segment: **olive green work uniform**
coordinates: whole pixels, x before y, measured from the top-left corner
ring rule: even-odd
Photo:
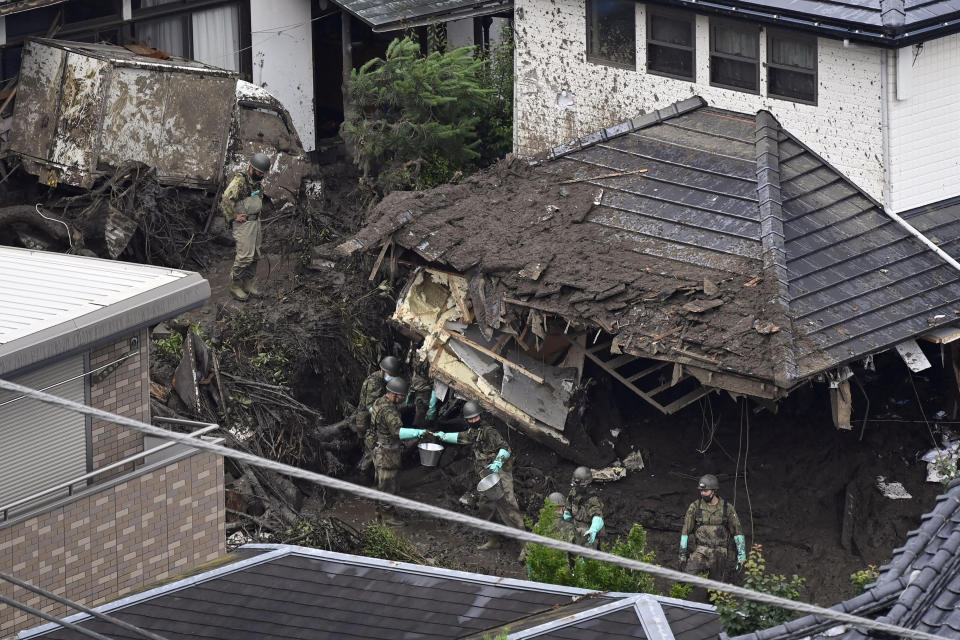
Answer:
[[[718,504],[712,505],[701,499],[694,501],[687,510],[681,535],[693,535],[693,551],[686,564],[686,572],[693,574],[707,573],[710,578],[723,581],[731,567],[730,550],[730,542],[734,536],[743,535],[741,524],[735,510],[723,499],[718,497]]]
[[[492,473],[488,467],[495,459],[501,449],[508,450],[508,444],[500,433],[493,427],[481,422],[459,434],[458,444],[470,445],[473,457],[474,467],[478,480]],[[481,496],[481,507],[491,510],[497,515],[501,523],[520,529],[524,529],[524,522],[514,493],[512,469],[513,461],[512,457],[504,462],[499,472],[500,482],[505,495],[493,503]]]
[[[253,280],[256,275],[262,241],[260,214],[262,210],[262,183],[253,179],[246,171],[235,174],[224,191],[221,200],[221,208],[236,243],[236,252],[231,274],[233,281],[242,281]],[[246,222],[235,222],[237,214],[245,214]]]
[[[593,549],[597,548],[600,533],[597,535],[593,543],[588,543],[584,535],[591,527],[594,516],[603,517],[603,504],[601,499],[588,487],[573,485],[568,493],[566,500],[566,509],[572,516],[572,522],[576,530],[577,536],[574,542]]]
[[[375,468],[378,489],[390,493],[396,493],[397,475],[401,467],[401,446],[399,436],[399,431],[402,426],[402,420],[397,405],[385,395],[377,399],[373,404],[371,410],[371,426],[370,431],[374,434],[375,444],[372,454],[373,463]]]

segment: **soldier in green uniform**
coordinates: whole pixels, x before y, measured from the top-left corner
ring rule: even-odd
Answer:
[[[686,564],[685,571],[692,574],[707,573],[710,578],[723,581],[730,567],[729,556],[729,540],[732,535],[737,551],[737,570],[741,567],[746,558],[745,539],[739,519],[733,508],[724,500],[717,495],[719,484],[717,477],[711,474],[707,474],[700,478],[698,485],[700,498],[692,503],[687,510],[681,534],[679,559],[681,568]],[[693,553],[687,556],[689,535],[694,535],[695,543]]]
[[[478,481],[492,473],[499,474],[504,496],[492,504],[483,498],[481,506],[492,510],[503,524],[524,530],[524,522],[514,492],[512,470],[513,461],[507,443],[501,434],[493,427],[481,420],[481,412],[478,404],[471,401],[465,403],[462,414],[470,426],[466,431],[455,433],[437,432],[433,434],[443,442],[451,444],[461,444],[470,446],[474,462],[474,468]],[[491,535],[479,550],[498,549],[501,545],[500,537]]]
[[[406,406],[412,406],[414,411],[413,426],[423,428],[436,419],[438,400],[433,391],[433,384],[425,371],[426,367],[421,365],[413,377],[406,401]]]
[[[566,498],[561,492],[552,492],[547,499],[548,503],[556,508],[556,517],[553,523],[552,532],[557,539],[570,543],[575,543],[577,536],[577,531],[572,522],[564,517],[565,513]]]
[[[576,469],[572,475],[570,489],[567,496],[563,518],[574,525],[578,535],[575,541],[593,549],[597,549],[597,536],[604,526],[604,521],[602,516],[603,508],[603,503],[593,490],[589,489],[593,479],[592,472],[589,468],[582,466]]]
[[[375,436],[375,444],[372,455],[373,463],[375,468],[378,489],[390,493],[396,493],[396,477],[401,467],[401,440],[423,437],[426,430],[403,428],[398,406],[404,399],[409,389],[408,383],[401,377],[393,377],[387,382],[385,395],[376,400],[371,407],[371,430]]]
[[[256,274],[262,240],[262,235],[260,218],[263,196],[262,181],[271,164],[269,157],[262,153],[255,153],[250,159],[246,170],[235,174],[224,191],[221,200],[221,209],[231,230],[236,243],[236,253],[231,275],[232,279],[230,289],[231,294],[238,300],[247,300],[250,296],[259,297],[260,293],[255,283]]]
[[[385,393],[385,386],[391,378],[398,375],[400,371],[400,362],[396,357],[386,356],[380,361],[378,370],[367,376],[362,385],[355,415],[351,427],[356,434],[361,438],[364,448],[364,453],[359,465],[361,471],[366,471],[369,467],[374,446],[376,441],[374,433],[370,429],[371,408],[375,401]]]

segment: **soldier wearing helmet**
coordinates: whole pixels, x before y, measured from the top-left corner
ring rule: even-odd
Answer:
[[[377,486],[379,490],[396,494],[396,478],[401,466],[401,441],[421,437],[427,432],[422,429],[404,428],[398,407],[405,398],[410,387],[404,378],[394,376],[386,383],[385,394],[375,401],[370,409],[371,419],[371,430],[376,438],[372,454],[373,464],[376,472]]]
[[[714,474],[706,474],[699,479],[698,487],[701,496],[688,507],[681,534],[679,560],[682,569],[686,563],[686,572],[694,574],[707,573],[710,578],[724,580],[730,567],[729,552],[729,543],[731,535],[735,543],[737,552],[737,570],[746,559],[744,534],[737,514],[727,502],[718,496],[719,482]],[[695,543],[693,553],[688,556],[688,540],[690,535],[694,535]]]
[[[563,518],[574,525],[577,531],[578,537],[576,541],[591,548],[597,548],[597,536],[604,526],[604,521],[602,516],[603,508],[603,503],[593,490],[589,488],[593,480],[592,470],[584,466],[577,467],[572,475],[570,489],[567,495]]]
[[[395,356],[386,356],[380,361],[378,370],[368,375],[362,384],[356,412],[351,427],[362,440],[364,445],[364,455],[359,464],[362,471],[366,471],[370,464],[372,452],[375,442],[375,436],[370,429],[370,410],[374,402],[384,394],[386,385],[389,380],[400,373],[400,362]]]
[[[259,297],[260,293],[255,283],[256,273],[262,241],[260,217],[262,209],[263,192],[262,181],[271,166],[270,158],[262,153],[255,153],[250,159],[245,171],[240,171],[235,174],[224,191],[221,200],[221,209],[236,242],[235,260],[231,274],[232,278],[230,292],[237,299],[243,301],[251,297]]]
[[[493,511],[498,517],[501,523],[523,530],[524,522],[514,493],[512,470],[513,461],[506,441],[500,433],[492,426],[483,421],[479,405],[471,400],[464,404],[462,415],[470,427],[465,431],[456,433],[437,432],[433,434],[443,442],[451,444],[461,444],[470,446],[478,481],[491,473],[499,474],[504,496],[493,503],[482,501],[482,506]],[[495,549],[501,546],[500,538],[496,536],[489,536],[486,542],[478,548],[482,550]]]
[[[547,503],[556,509],[556,516],[553,523],[553,533],[556,538],[569,543],[574,543],[577,538],[577,532],[576,528],[571,521],[565,518],[566,504],[566,498],[561,492],[552,492],[547,498]]]

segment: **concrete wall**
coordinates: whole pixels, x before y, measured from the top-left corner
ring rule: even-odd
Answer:
[[[586,61],[586,9],[584,0],[515,0],[516,59],[514,152],[528,156],[598,129],[694,95],[701,95],[710,105],[741,112],[771,111],[784,127],[878,200],[882,198],[884,177],[882,124],[881,51],[867,46],[844,47],[841,41],[818,39],[818,104],[814,106],[766,97],[766,78],[761,67],[760,96],[716,87],[709,85],[709,19],[699,15],[696,24],[696,83],[646,74],[646,6],[638,3],[636,11],[637,70],[616,68]],[[766,59],[765,34],[761,34],[760,62]]]
[[[890,208],[897,212],[960,195],[960,75],[960,33],[923,43],[922,48],[908,47],[889,54],[888,81],[890,177]]]
[[[251,0],[250,4],[253,70],[251,82],[264,88],[281,101],[290,113],[305,150],[310,151],[315,150],[315,129],[311,5],[310,0],[286,0],[279,2],[268,0]]]
[[[103,604],[217,558],[225,552],[223,460],[212,453],[198,453],[144,473],[139,471],[59,503],[38,514],[0,526],[0,567],[23,580],[89,607]],[[65,616],[76,612],[3,581],[0,594],[53,615]],[[0,607],[0,636],[7,637],[20,630],[43,624],[42,620],[5,605]]]
[[[90,370],[94,370],[139,349],[139,355],[124,360],[115,370],[96,380],[90,379],[90,403],[93,407],[145,422],[150,422],[149,353],[149,333],[145,329],[122,337],[112,343],[94,350],[90,354]],[[143,434],[108,422],[93,420],[91,430],[92,460],[94,470],[143,451]],[[129,471],[133,467],[126,467],[104,475],[104,479]],[[130,341],[135,336],[139,342],[138,348],[131,348]]]

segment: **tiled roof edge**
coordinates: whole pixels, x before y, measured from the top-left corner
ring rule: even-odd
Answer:
[[[766,111],[759,111],[756,116],[755,139],[758,206],[760,219],[763,267],[764,274],[776,282],[773,320],[781,329],[770,337],[775,342],[776,358],[774,365],[774,379],[779,387],[789,387],[796,378],[797,368],[792,345],[793,341],[792,323],[790,313],[789,278],[786,265],[779,159],[779,139],[781,128],[774,116]]]
[[[903,547],[894,550],[894,555],[886,570],[877,581],[883,582],[901,577],[907,574],[917,557],[922,553],[933,538],[937,536],[945,523],[952,523],[951,519],[954,513],[960,510],[960,482],[953,480],[948,487],[947,492],[938,496],[936,507],[929,513],[922,516],[923,524],[917,529],[908,534],[908,539]]]
[[[583,136],[568,143],[551,148],[547,153],[547,161],[554,160],[569,154],[609,140],[616,137],[672,119],[693,111],[707,105],[706,100],[699,96],[695,96],[672,104],[666,107],[625,121],[613,126]]]
[[[903,578],[869,588],[861,594],[831,607],[829,609],[851,614],[863,616],[884,608],[893,602],[907,585],[907,580]],[[732,637],[722,632],[719,637],[720,640],[773,640],[801,633],[809,637],[820,631],[836,626],[836,621],[826,619],[817,615],[807,615],[784,624],[754,632]]]

